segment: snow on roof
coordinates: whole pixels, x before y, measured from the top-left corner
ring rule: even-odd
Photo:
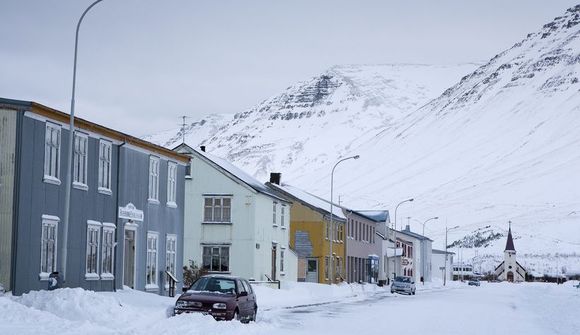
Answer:
[[[432,253],[435,254],[444,254],[446,253],[450,255],[455,254],[454,252],[444,251],[445,250],[432,249]]]
[[[400,233],[416,238],[420,240],[427,240],[432,241],[431,239],[427,237],[410,231],[411,230],[403,229],[396,232]]]
[[[368,218],[369,219],[376,222],[390,222],[389,210],[353,210],[353,212],[361,215]]]
[[[279,200],[286,201],[282,198],[274,194],[267,186],[256,179],[244,171],[234,165],[228,161],[222,158],[208,153],[200,150],[194,149],[196,153],[205,158],[233,176],[257,192],[264,194]]]
[[[330,215],[330,202],[308,192],[295,187],[285,183],[281,183],[281,185],[271,184],[272,186],[280,189],[291,196],[303,202],[324,212],[325,214]],[[332,212],[333,216],[341,219],[346,220],[346,218],[340,206],[333,204],[333,208]]]

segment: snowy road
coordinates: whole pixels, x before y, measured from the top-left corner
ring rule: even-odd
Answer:
[[[383,293],[358,302],[331,304],[326,305],[264,312],[259,322],[274,323],[280,326],[278,334],[315,334],[325,333],[340,334],[356,334],[362,330],[366,334],[492,334],[502,332],[516,334],[580,334],[580,293],[568,287],[545,284],[524,284],[518,285],[485,283],[480,287],[466,287],[442,291],[440,290],[421,292],[414,296],[405,296]]]
[[[453,283],[454,288],[418,290],[415,296],[392,295],[389,291],[372,285],[335,287],[301,284],[287,290],[257,289],[260,306],[258,321],[245,326],[237,322],[216,322],[211,317],[194,314],[166,318],[166,310],[174,304],[175,299],[129,290],[112,293],[96,293],[79,289],[36,292],[20,297],[0,297],[0,334],[201,334],[205,335],[304,334],[358,335],[361,331],[365,334],[489,334],[504,333],[534,335],[539,334],[580,334],[580,289],[573,288],[570,282],[565,285],[532,283],[520,284],[499,283],[495,284],[482,283],[482,287],[469,287],[465,284]]]

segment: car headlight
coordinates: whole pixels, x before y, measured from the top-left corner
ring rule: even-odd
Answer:
[[[214,305],[213,303],[213,308],[216,309],[226,309],[227,307],[228,306],[224,303],[215,303]]]

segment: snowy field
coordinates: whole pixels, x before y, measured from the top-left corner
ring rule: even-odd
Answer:
[[[300,283],[278,290],[256,287],[259,305],[258,321],[245,325],[238,322],[218,322],[207,316],[192,314],[167,317],[176,298],[168,298],[131,290],[124,290],[113,293],[96,293],[79,289],[62,289],[50,292],[45,291],[33,292],[20,297],[0,296],[0,334],[223,334],[315,334],[326,333],[354,335],[362,331],[366,334],[490,334],[502,332],[517,334],[580,334],[580,289],[574,288],[571,282],[561,285],[537,283],[514,284],[485,282],[479,287],[470,287],[465,283],[451,283],[445,288],[438,284],[419,285],[415,296],[391,295],[388,289],[370,285],[349,285],[331,286]]]

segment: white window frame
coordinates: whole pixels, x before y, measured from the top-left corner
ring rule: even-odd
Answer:
[[[101,252],[101,279],[106,280],[110,280],[114,279],[115,251],[115,244],[116,246],[115,237],[116,225],[112,223],[103,222],[103,228]],[[110,264],[106,264],[108,253],[110,254]],[[106,238],[109,233],[112,239],[109,242]]]
[[[91,220],[87,220],[87,230],[85,266],[85,280],[97,280],[100,278],[99,275],[101,235],[101,230],[102,226],[101,222]],[[96,233],[96,245],[94,250],[92,249],[92,245],[90,245],[92,233]],[[89,258],[93,255],[93,251],[95,259],[94,262],[94,269],[90,268],[90,263]]]
[[[56,271],[57,267],[58,247],[58,225],[60,221],[58,217],[50,215],[42,215],[41,235],[40,242],[41,246],[40,265],[39,280],[48,280],[50,273]],[[52,260],[49,265],[48,249],[50,240],[52,243]],[[48,238],[50,230],[53,230],[54,239]]]
[[[159,240],[159,232],[148,231],[147,235],[146,270],[146,281],[145,290],[156,290],[159,288],[158,283],[158,262]],[[150,241],[150,240],[154,241],[154,247]],[[151,268],[154,263],[155,267]],[[155,258],[153,263],[153,257]]]
[[[282,229],[286,229],[285,221],[286,211],[286,206],[287,205],[283,204],[281,206],[281,224],[280,224]]]
[[[61,138],[62,130],[61,126],[50,122],[46,122],[45,133],[45,138],[44,136],[45,144],[44,171],[44,176],[43,181],[49,183],[58,185],[62,184],[59,177],[60,173]],[[56,132],[56,138],[53,138],[53,132]],[[50,141],[47,139],[50,133]]]
[[[204,196],[203,199],[202,222],[212,224],[232,224],[232,201],[233,197],[230,195],[213,195],[211,196]],[[219,204],[220,212],[220,216],[221,220],[215,220],[215,215],[216,207],[216,199],[220,199],[220,206]],[[224,221],[224,209],[229,208],[229,219]],[[206,209],[211,207],[211,218],[206,217]],[[224,199],[229,199],[229,207],[225,206],[224,205]],[[211,205],[212,206],[208,207],[205,201],[211,199]]]
[[[177,235],[173,234],[166,234],[166,271],[170,272],[174,275],[176,275],[177,267]],[[167,288],[169,287],[169,283],[170,282],[166,281],[165,286]],[[173,269],[170,267],[171,263],[173,263]],[[173,246],[171,243],[169,242],[173,242]]]
[[[88,190],[87,174],[88,172],[87,168],[88,164],[88,144],[89,142],[87,134],[80,132],[76,131],[74,132],[73,159],[73,187],[77,189]]]
[[[111,181],[112,155],[112,143],[109,141],[101,139],[99,142],[99,150],[98,183],[98,192],[103,194],[112,195]]]
[[[159,175],[160,169],[160,158],[155,156],[150,156],[149,163],[149,194],[148,201],[151,203],[159,204],[159,181],[160,173]]]
[[[177,208],[176,198],[177,194],[177,163],[173,162],[168,162],[167,175],[167,207]]]
[[[277,220],[277,207],[278,203],[275,201],[273,201],[273,225],[274,227],[278,227]]]
[[[285,275],[284,267],[285,255],[286,248],[285,247],[281,247],[280,250],[280,269],[279,271],[281,276]]]
[[[222,273],[231,273],[231,245],[202,245],[202,256],[201,269],[205,269],[204,249],[209,247],[210,251],[209,257],[210,255],[209,267],[208,272],[215,273],[219,272]],[[219,248],[219,269],[217,270],[212,269],[213,259],[214,255],[213,254],[213,248]],[[228,248],[227,257],[227,271],[221,271],[222,257],[222,249]]]

